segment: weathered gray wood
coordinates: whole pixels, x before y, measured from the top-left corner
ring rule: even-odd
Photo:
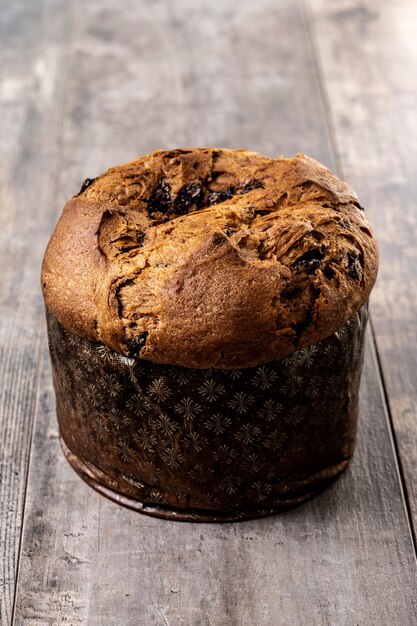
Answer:
[[[225,526],[180,524],[143,517],[104,500],[81,482],[69,467],[59,449],[46,347],[41,368],[34,443],[32,449],[14,624],[22,625],[49,624],[162,624],[184,625],[321,624],[415,624],[416,571],[408,525],[373,358],[368,352],[362,396],[362,422],[358,452],[351,469],[331,489],[303,508],[265,520]],[[60,9],[74,35],[67,86],[57,210],[85,176],[93,176],[110,165],[159,147],[193,144],[243,146],[273,154],[303,150],[330,165],[334,164],[319,91],[300,10],[292,0],[245,0],[238,5],[232,0],[171,3],[167,0],[114,3],[109,0],[75,1]],[[48,222],[48,213],[38,219]]]
[[[298,6],[288,0],[241,1],[238,10],[232,1],[214,3],[209,0],[181,0],[177,4],[159,0],[152,2],[130,0],[116,8],[112,2],[91,1],[86,8],[77,0],[78,35],[72,50],[72,62],[75,69],[68,86],[68,113],[65,123],[64,174],[60,188],[60,203],[66,201],[85,177],[97,175],[108,167],[160,148],[197,145],[237,148],[248,147],[273,156],[307,150],[310,155],[331,165],[332,157],[325,124],[322,118],[318,87],[312,72],[308,46]]]
[[[372,316],[388,399],[414,524],[417,529],[417,484],[415,477],[417,462],[417,363],[416,356],[417,334],[417,291],[416,287],[417,229],[416,209],[417,187],[416,163],[417,149],[417,4],[406,0],[396,2],[367,0],[359,4],[353,0],[338,0],[330,3],[323,0],[311,0],[318,46],[345,177],[356,189],[373,222],[379,241],[381,256],[380,274],[372,299]]]
[[[0,624],[8,624],[11,618],[19,549],[22,511],[24,503],[28,460],[39,371],[38,357],[43,338],[43,312],[39,295],[39,265],[50,228],[54,204],[54,185],[58,168],[66,65],[66,45],[68,34],[62,10],[64,2],[18,0],[12,3],[2,2],[0,13],[0,36],[3,62],[0,66],[0,205],[1,220],[0,241],[0,306],[2,314],[0,324],[0,525]]]

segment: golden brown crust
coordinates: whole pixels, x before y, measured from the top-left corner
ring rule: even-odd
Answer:
[[[353,191],[321,164],[301,154],[291,159],[272,159],[246,150],[196,149],[159,151],[109,170],[94,181],[90,181],[67,204],[48,245],[42,269],[43,291],[47,307],[70,332],[102,343],[126,355],[189,367],[247,367],[280,358],[333,333],[366,302],[375,281],[378,263],[377,246],[370,227]]]

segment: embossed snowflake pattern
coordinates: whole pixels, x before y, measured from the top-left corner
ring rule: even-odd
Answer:
[[[220,505],[220,501],[218,497],[214,494],[210,493],[207,493],[205,496],[208,503],[213,506],[217,506],[216,507]]]
[[[108,414],[109,421],[112,426],[114,431],[117,432],[121,431],[125,427],[129,424],[129,418],[120,410],[115,408],[111,408]]]
[[[83,371],[80,366],[76,363],[74,363],[71,367],[71,373],[75,381],[75,384],[78,385],[84,382],[84,378],[85,376]]]
[[[287,414],[285,419],[286,423],[296,426],[302,422],[306,415],[306,408],[302,406],[294,406]]]
[[[122,386],[118,380],[117,375],[105,373],[102,377],[102,384],[105,388],[110,397],[114,398],[118,396],[122,390]]]
[[[128,463],[134,461],[134,455],[132,450],[130,447],[129,443],[122,439],[118,439],[114,450],[121,460]]]
[[[191,432],[186,435],[184,439],[185,446],[191,448],[197,452],[201,452],[201,451],[208,443],[207,438],[195,432]]]
[[[258,502],[260,502],[266,499],[270,494],[272,490],[272,486],[270,484],[258,481],[257,481],[253,483],[251,487],[251,491],[253,491]]]
[[[306,393],[307,397],[311,398],[315,398],[319,396],[322,392],[323,386],[321,377],[317,376],[311,376],[308,380],[306,389]]]
[[[158,402],[164,401],[170,396],[172,392],[168,387],[166,383],[165,378],[160,377],[152,381],[148,388],[148,394],[152,397]]]
[[[277,451],[281,449],[285,443],[288,437],[286,433],[281,432],[277,430],[273,430],[268,436],[265,444],[266,448],[270,449],[274,451]]]
[[[161,471],[160,467],[157,467],[149,463],[146,466],[149,473],[149,483],[152,484],[156,484],[159,482],[160,478]]]
[[[210,482],[214,476],[214,472],[212,468],[204,466],[200,464],[196,464],[190,471],[190,475],[192,479],[199,483],[203,483]]]
[[[107,416],[99,413],[100,414],[95,414],[92,421],[94,430],[95,430],[96,434],[99,439],[103,439],[108,434],[109,430],[107,423]]]
[[[258,367],[255,376],[251,379],[251,383],[255,386],[261,388],[262,390],[269,389],[274,383],[278,377],[277,373],[273,371],[269,368],[265,366],[260,366],[262,367]]]
[[[242,371],[237,369],[228,369],[230,370],[226,370],[228,375],[229,375],[232,380],[236,380],[241,377],[242,373]]]
[[[109,360],[111,354],[108,348],[103,345],[100,344],[95,347],[95,349],[93,352],[99,362],[105,362]],[[87,344],[84,348],[86,352],[86,356],[87,358],[91,358],[92,357],[88,354],[92,352],[90,346]]]
[[[221,444],[214,450],[213,455],[215,461],[230,463],[234,461],[238,455],[237,451],[229,446],[225,444]]]
[[[338,351],[337,347],[333,344],[330,344],[325,347],[324,351],[326,359],[326,361],[330,364],[332,364],[337,356],[338,355]]]
[[[283,410],[283,405],[275,400],[270,399],[270,400],[265,401],[258,413],[260,417],[268,422],[271,422],[279,417]]]
[[[296,363],[296,358],[297,352],[295,352],[287,356],[283,359],[283,364],[284,364],[286,368],[293,368]]]
[[[90,374],[92,374],[97,368],[97,363],[90,357],[88,357],[84,359],[83,366],[86,371]]]
[[[131,382],[132,383],[136,389],[139,384],[140,387],[137,375],[137,372],[136,372],[134,367],[129,367],[128,370],[128,377]]]
[[[208,379],[197,389],[202,397],[209,402],[212,402],[217,400],[225,393],[225,389],[223,385],[216,383],[216,381],[212,379]]]
[[[227,402],[228,406],[235,410],[241,414],[246,413],[254,402],[254,397],[243,392],[237,392],[232,399]]]
[[[260,436],[261,432],[260,427],[250,423],[248,423],[241,426],[239,430],[235,434],[235,439],[239,441],[246,446],[251,444]]]
[[[149,496],[150,501],[156,503],[161,503],[165,501],[165,498],[161,491],[156,489],[154,489],[150,491]]]
[[[244,460],[244,465],[245,469],[251,473],[255,473],[259,471],[261,464],[259,457],[254,453],[249,453]]]
[[[80,344],[80,338],[66,330],[64,330],[64,334],[70,346],[74,347],[78,347]]]
[[[131,411],[140,417],[146,415],[150,408],[150,403],[145,397],[140,395],[134,394],[128,399],[126,403],[126,407]]]
[[[166,448],[161,451],[161,457],[170,468],[174,469],[180,466],[183,461],[183,457],[180,452],[174,449],[170,448]]]
[[[308,368],[310,368],[314,362],[314,358],[317,352],[317,347],[314,345],[310,345],[294,353],[293,358],[294,363],[298,365],[305,366]]]
[[[297,375],[290,375],[286,381],[281,388],[282,393],[290,397],[295,397],[298,393],[302,384],[303,384],[303,378]]]
[[[170,419],[165,413],[161,413],[156,419],[154,423],[157,429],[166,437],[172,436],[178,429],[177,424],[170,420]]]
[[[232,420],[227,416],[223,414],[217,413],[209,417],[209,419],[204,423],[206,429],[213,431],[217,435],[222,434],[232,424]]]
[[[221,482],[219,483],[219,487],[224,491],[225,491],[230,495],[235,494],[238,489],[239,485],[243,482],[242,481],[239,477],[225,476]]]
[[[179,386],[183,386],[188,385],[191,380],[191,376],[190,375],[185,369],[174,367],[172,367],[170,371],[174,379],[177,383]]]
[[[201,406],[190,398],[188,397],[182,399],[179,403],[175,405],[174,409],[176,413],[180,414],[186,421],[190,421],[194,419],[201,411]]]
[[[334,333],[337,338],[342,342],[345,341],[348,330],[346,325],[342,327],[339,330]]]
[[[104,397],[100,389],[95,384],[91,383],[87,383],[85,386],[86,393],[95,408],[101,408],[104,402]]]
[[[133,437],[138,446],[144,450],[150,452],[152,452],[156,446],[158,442],[157,438],[149,431],[145,428],[139,428],[137,432],[134,433]]]

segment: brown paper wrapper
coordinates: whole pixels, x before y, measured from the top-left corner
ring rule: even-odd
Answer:
[[[321,490],[346,467],[354,449],[357,421],[359,387],[367,313],[366,305],[337,332],[318,343],[297,351],[285,359],[239,370],[194,369],[158,364],[126,357],[69,332],[47,311],[47,322],[61,440],[65,455],[76,471],[95,489],[119,503],[144,513],[165,518],[192,521],[229,521],[263,516],[300,504]]]

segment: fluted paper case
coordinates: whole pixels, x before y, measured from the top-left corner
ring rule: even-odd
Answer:
[[[367,313],[366,305],[335,333],[320,342],[297,351],[284,359],[245,369],[189,369],[125,357],[101,345],[79,337],[68,331],[47,311],[47,322],[61,443],[68,461],[83,479],[98,491],[120,504],[153,516],[184,521],[231,521],[265,516],[301,503],[320,491],[346,467],[354,449],[358,411],[358,396]]]

